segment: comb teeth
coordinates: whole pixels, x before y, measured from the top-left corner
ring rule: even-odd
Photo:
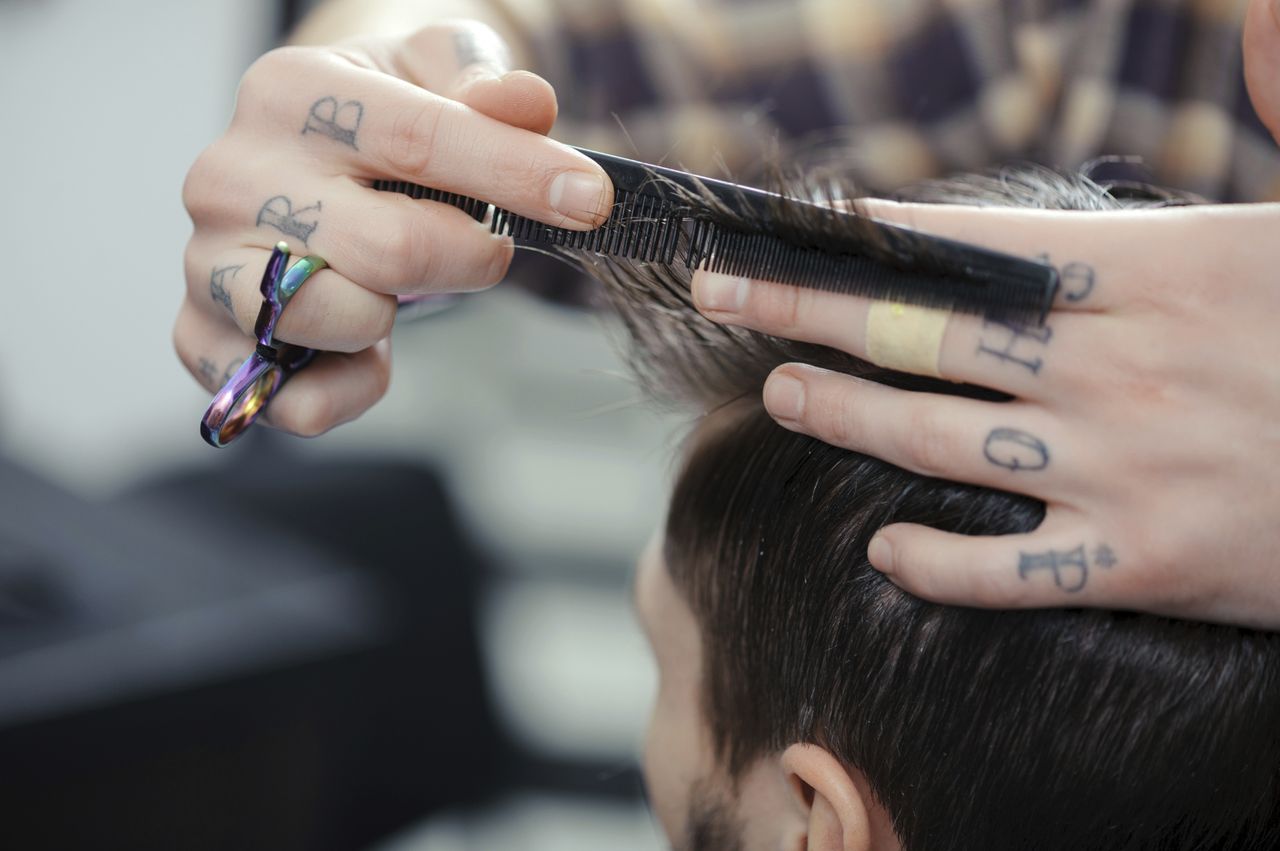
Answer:
[[[634,261],[675,263],[679,237],[685,217],[675,205],[660,199],[622,189],[615,190],[615,203],[610,215],[604,224],[591,231],[582,231],[548,225],[466,196],[425,187],[408,182],[378,180],[372,185],[375,189],[400,193],[419,200],[429,200],[454,206],[482,223],[492,210],[489,224],[491,232],[512,237],[517,240],[599,253]]]
[[[579,231],[547,225],[470,197],[400,181],[377,180],[372,188],[455,206],[480,223],[488,219],[491,232],[512,237],[518,241],[587,251],[622,259],[706,269],[713,272],[792,284],[817,289],[952,309],[1015,321],[1042,323],[1057,285],[1057,272],[1050,267],[1006,256],[1004,264],[989,272],[971,257],[972,247],[929,238],[938,249],[961,253],[947,268],[899,268],[864,255],[852,244],[846,254],[800,245],[767,231],[744,231],[728,228],[670,197],[616,186],[614,205],[606,222],[592,231]]]
[[[419,200],[429,200],[451,205],[461,210],[476,221],[483,221],[490,205],[471,197],[430,188],[404,181],[379,181],[374,182],[375,189],[400,193]]]

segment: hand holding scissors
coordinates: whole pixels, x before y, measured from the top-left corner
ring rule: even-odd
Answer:
[[[284,241],[277,243],[270,256],[260,284],[263,301],[255,324],[256,348],[216,395],[201,421],[200,434],[211,446],[222,447],[232,441],[256,420],[267,404],[291,376],[314,358],[316,350],[281,342],[275,338],[275,329],[285,307],[309,277],[327,265],[323,259],[311,254],[286,269],[291,251]]]
[[[252,286],[277,241],[285,238],[299,253],[323,255],[329,266],[315,274],[274,328],[277,339],[319,352],[306,370],[295,375],[269,409],[271,426],[310,437],[359,416],[382,396],[390,380],[390,333],[402,299],[489,288],[504,276],[513,252],[512,242],[453,206],[373,189],[376,179],[403,180],[481,199],[550,224],[587,231],[604,219],[613,202],[602,170],[585,156],[545,137],[556,116],[555,94],[547,83],[529,72],[511,70],[512,60],[498,33],[479,23],[455,22],[427,27],[412,34],[347,42],[340,47],[286,47],[266,53],[244,74],[229,127],[194,163],[185,181],[184,201],[195,227],[185,255],[186,297],[174,327],[174,345],[183,364],[212,392],[224,384],[227,364],[235,373],[258,335],[255,321],[261,297]],[[226,420],[236,430],[244,405]],[[262,408],[255,392],[244,400]]]

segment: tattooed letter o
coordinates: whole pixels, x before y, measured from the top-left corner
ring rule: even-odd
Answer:
[[[988,435],[984,448],[985,457],[992,464],[1015,472],[1020,470],[1033,471],[1043,470],[1049,465],[1049,448],[1039,439],[1023,431],[1009,428],[996,428]]]

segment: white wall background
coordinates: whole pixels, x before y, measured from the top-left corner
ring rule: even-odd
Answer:
[[[149,469],[201,455],[190,439],[201,396],[170,352],[169,332],[182,292],[182,250],[191,227],[179,200],[186,167],[227,121],[238,75],[263,47],[270,30],[271,5],[247,0],[189,3],[139,0],[0,0],[0,270],[0,448],[79,490],[102,491]]]

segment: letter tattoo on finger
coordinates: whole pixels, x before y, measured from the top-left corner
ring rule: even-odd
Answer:
[[[1037,573],[1045,573],[1052,576],[1055,586],[1068,593],[1078,593],[1086,587],[1090,577],[1090,561],[1085,546],[1081,545],[1069,550],[1052,550],[1036,553],[1019,552],[1018,577],[1027,582]],[[1112,550],[1107,544],[1099,544],[1094,553],[1092,566],[1109,570],[1119,564]]]
[[[1050,453],[1045,443],[1029,433],[1014,428],[996,428],[989,433],[984,445],[984,455],[989,463],[1013,472],[1043,470],[1049,465]]]
[[[305,245],[320,222],[311,214],[323,211],[322,202],[318,201],[313,205],[295,210],[291,199],[283,195],[279,195],[265,201],[257,216],[256,227],[266,224],[280,232],[298,239]]]
[[[359,100],[348,100],[340,103],[334,96],[328,96],[315,101],[310,109],[302,132],[304,136],[310,133],[318,133],[357,150],[357,136],[364,114],[364,105]]]
[[[1107,569],[1114,567],[1118,561],[1112,549],[1107,544],[1101,544],[1096,549],[1094,555],[1094,565]]]
[[[197,371],[207,387],[218,388],[226,385],[245,361],[243,358],[230,361],[222,372],[220,376],[216,367],[212,361],[203,357],[198,360]]]
[[[1094,269],[1091,265],[1073,260],[1059,267],[1059,292],[1063,300],[1069,303],[1078,303],[1083,301],[1091,295],[1095,287],[1096,281],[1096,274]],[[1042,253],[1036,258],[1045,263],[1052,263],[1049,253]]]
[[[238,358],[229,362],[222,375],[221,384],[226,385],[245,362],[248,358]]]
[[[218,384],[216,368],[212,362],[205,358],[200,358],[198,362],[198,372],[207,387],[213,387]]]
[[[244,265],[242,264],[222,267],[216,267],[212,270],[210,278],[210,293],[213,301],[222,304],[229,312],[234,312],[231,295],[225,284],[227,277],[235,278]]]
[[[1096,281],[1095,271],[1091,266],[1078,262],[1071,262],[1062,267],[1060,274],[1060,284],[1062,288],[1063,298],[1069,303],[1078,303],[1087,299],[1094,289]]]
[[[989,318],[984,321],[982,337],[979,341],[977,354],[991,356],[1005,363],[1018,365],[1037,376],[1043,364],[1042,354],[1052,337],[1053,331],[1049,325],[1035,326]]]

